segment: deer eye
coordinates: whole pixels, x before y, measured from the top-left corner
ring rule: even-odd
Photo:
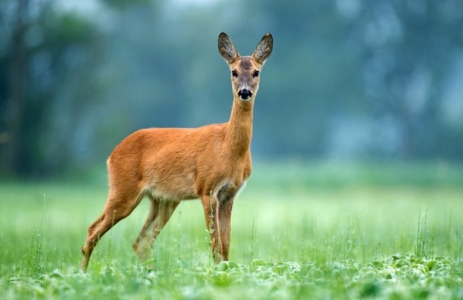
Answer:
[[[254,78],[259,76],[259,71],[257,70],[255,70],[253,74],[253,76]]]
[[[238,74],[236,70],[232,70],[232,76],[234,77],[238,77]]]

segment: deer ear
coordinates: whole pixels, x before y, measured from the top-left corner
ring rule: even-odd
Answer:
[[[273,39],[272,34],[268,33],[263,36],[261,40],[258,44],[253,54],[252,55],[253,58],[259,62],[259,63],[264,64],[267,58],[271,55],[273,47]]]
[[[229,63],[231,63],[238,59],[239,55],[233,43],[230,39],[227,34],[222,32],[219,36],[218,39],[218,49],[222,57]]]

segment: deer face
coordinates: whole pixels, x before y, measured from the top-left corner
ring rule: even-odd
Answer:
[[[242,101],[249,101],[254,99],[259,87],[260,72],[266,60],[271,54],[273,47],[273,39],[271,35],[267,34],[262,38],[253,54],[250,56],[240,56],[233,43],[225,33],[220,33],[218,43],[219,52],[228,64],[231,72],[232,86],[234,97],[239,99]]]
[[[250,57],[248,56],[238,58],[238,61],[230,66],[233,92],[235,97],[237,96],[240,100],[245,101],[249,101],[257,93],[259,85],[260,74],[261,64],[259,64]]]

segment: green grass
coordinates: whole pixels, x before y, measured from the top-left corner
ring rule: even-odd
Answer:
[[[200,201],[189,201],[181,204],[156,242],[152,257],[156,270],[151,272],[137,260],[131,246],[145,219],[149,205],[144,200],[131,216],[119,224],[105,236],[94,252],[87,275],[79,273],[80,249],[85,239],[87,227],[100,214],[106,198],[105,174],[99,171],[86,180],[48,183],[0,183],[0,299],[298,299],[348,299],[367,298],[390,299],[463,299],[463,167],[438,164],[414,165],[365,165],[287,163],[283,164],[255,164],[253,175],[235,203],[232,219],[232,238],[230,261],[215,265],[210,258],[209,243]]]

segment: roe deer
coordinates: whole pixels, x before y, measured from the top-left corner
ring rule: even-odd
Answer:
[[[260,71],[273,50],[273,39],[270,33],[265,34],[251,56],[240,56],[233,43],[225,33],[221,33],[218,38],[218,50],[230,67],[233,96],[233,104],[230,119],[227,123],[207,125],[199,128],[153,128],[139,130],[125,138],[114,150],[107,161],[109,176],[109,193],[103,212],[89,228],[86,242],[82,249],[83,256],[81,266],[82,271],[86,272],[92,252],[100,238],[112,227],[131,213],[145,195],[151,200],[151,209],[144,225],[133,245],[134,250],[142,262],[148,259],[154,241],[178,205],[183,200],[201,198],[207,227],[210,233],[212,254],[215,261],[228,260],[230,237],[230,226],[231,214],[234,198],[252,172],[250,146],[252,134],[253,104],[259,85]]]

